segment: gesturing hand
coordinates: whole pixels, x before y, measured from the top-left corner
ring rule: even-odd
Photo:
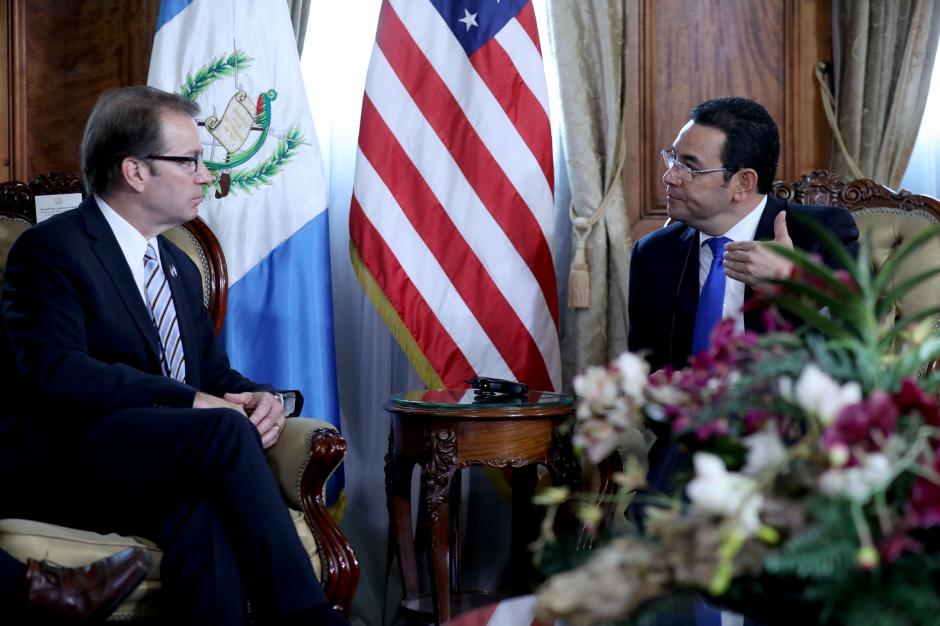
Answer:
[[[759,289],[767,285],[767,279],[785,278],[790,275],[793,264],[785,258],[770,250],[763,242],[746,241],[744,242],[732,242],[726,245],[724,250],[723,263],[726,276],[745,283],[755,289]],[[776,217],[774,223],[774,242],[792,249],[793,245],[787,229],[785,211],[781,211]]]

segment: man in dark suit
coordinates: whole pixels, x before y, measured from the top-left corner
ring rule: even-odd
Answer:
[[[724,98],[706,101],[693,108],[690,117],[671,147],[663,151],[668,216],[673,223],[640,239],[634,246],[630,265],[628,347],[632,351],[644,353],[653,371],[669,366],[679,369],[687,365],[690,356],[707,349],[710,332],[721,318],[734,318],[738,330],[765,331],[759,311],[742,312],[742,307],[769,279],[788,276],[792,264],[762,243],[767,240],[819,254],[832,265],[830,255],[807,229],[789,215],[801,214],[827,227],[854,255],[857,251],[858,230],[851,215],[842,208],[792,205],[770,196],[779,154],[779,130],[768,112],[758,103],[742,98]],[[666,433],[656,429],[657,439],[649,453],[648,483],[654,490],[665,491],[678,466],[685,461]],[[696,601],[685,614],[675,614],[659,621],[661,626],[717,626],[722,622],[720,612]]]
[[[714,261],[723,266],[724,294],[718,297],[719,318],[735,318],[739,330],[765,331],[759,311],[742,312],[742,306],[771,278],[787,276],[792,264],[759,242],[770,240],[822,255],[825,261],[832,263],[827,251],[807,229],[788,215],[803,214],[828,228],[854,254],[857,250],[858,230],[851,215],[842,208],[792,205],[768,195],[772,191],[779,151],[779,136],[775,122],[761,105],[743,98],[723,98],[704,102],[692,109],[692,118],[680,131],[671,148],[664,150],[667,214],[673,223],[640,239],[634,246],[630,267],[628,344],[631,351],[644,351],[653,371],[668,365],[683,368],[691,355],[703,348],[710,332],[699,319],[700,297]],[[725,238],[723,255],[717,260],[706,240]]]
[[[163,548],[161,578],[171,624],[246,624],[246,599],[250,599],[254,622],[266,624],[346,624],[328,605],[262,451],[275,444],[285,421],[283,408],[269,387],[250,381],[231,368],[203,305],[200,274],[192,262],[160,233],[196,217],[203,190],[212,180],[202,161],[202,146],[193,118],[198,108],[187,99],[146,87],[131,87],[104,93],[89,118],[82,144],[82,167],[88,195],[79,207],[29,229],[16,241],[8,259],[2,303],[4,329],[11,351],[14,400],[0,426],[0,475],[18,477],[8,482],[0,512],[99,531],[145,536]]]

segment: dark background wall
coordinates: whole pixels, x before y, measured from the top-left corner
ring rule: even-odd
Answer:
[[[625,183],[634,238],[660,226],[665,216],[659,150],[671,144],[692,105],[706,98],[733,94],[752,97],[764,104],[782,127],[782,155],[777,177],[790,180],[828,164],[830,138],[813,73],[816,62],[831,59],[830,0],[628,0]],[[42,173],[78,171],[78,148],[85,119],[100,93],[108,87],[145,83],[159,0],[5,0],[0,20],[0,99],[0,180],[29,180]]]
[[[0,24],[0,36],[6,43],[0,62],[0,89],[7,88],[0,113],[0,180],[27,180],[48,172],[78,172],[78,149],[85,121],[99,94],[109,87],[146,83],[159,0],[6,0]]]

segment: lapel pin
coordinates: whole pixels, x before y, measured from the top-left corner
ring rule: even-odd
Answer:
[[[171,265],[170,268],[170,275],[174,278],[176,278],[178,274],[175,265]]]

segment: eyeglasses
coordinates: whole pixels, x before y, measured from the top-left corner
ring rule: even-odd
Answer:
[[[188,164],[185,168],[188,173],[195,174],[197,171],[199,166],[203,161],[202,156],[180,156],[158,155],[148,155],[144,158],[151,160],[160,160]]]
[[[661,155],[666,166],[666,172],[675,167],[680,179],[689,182],[696,176],[709,173],[720,172],[725,172],[732,173],[738,171],[739,168],[731,168],[725,167],[721,168],[699,169],[694,169],[678,160],[676,155],[672,149],[662,149]]]

